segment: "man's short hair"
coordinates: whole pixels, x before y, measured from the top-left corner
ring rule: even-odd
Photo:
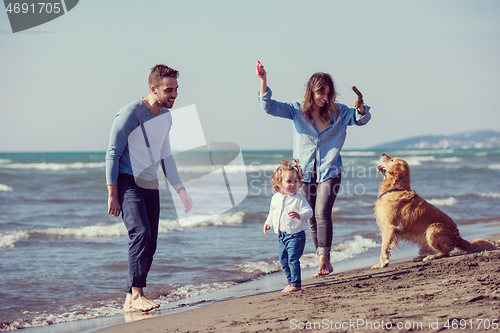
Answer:
[[[151,72],[148,81],[149,87],[153,86],[157,87],[162,84],[161,83],[162,79],[165,77],[172,77],[177,79],[179,74],[178,75],[178,71],[171,68],[163,64],[158,64],[151,69]]]

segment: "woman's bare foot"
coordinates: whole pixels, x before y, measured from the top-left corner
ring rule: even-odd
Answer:
[[[334,270],[332,266],[329,258],[325,255],[320,255],[319,258],[319,267],[318,271],[314,276],[313,274],[312,278],[329,275]]]
[[[140,311],[144,312],[151,311],[161,306],[147,299],[144,295],[142,288],[132,287],[132,293],[127,293],[125,302],[123,308],[124,313],[128,313],[136,311]]]
[[[280,292],[284,293],[288,293],[301,290],[301,287],[294,287],[290,285],[286,285],[288,286],[286,287]]]

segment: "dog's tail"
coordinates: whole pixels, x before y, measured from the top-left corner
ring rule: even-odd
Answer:
[[[498,248],[495,244],[489,241],[482,239],[476,239],[471,242],[469,242],[465,239],[461,238],[456,246],[460,249],[469,253],[485,251],[493,250],[497,250]]]

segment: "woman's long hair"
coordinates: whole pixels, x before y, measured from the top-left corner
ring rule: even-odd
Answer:
[[[338,117],[338,111],[334,103],[337,95],[332,77],[326,73],[319,72],[312,75],[307,84],[306,91],[302,102],[301,107],[302,114],[305,114],[306,123],[312,120],[311,116],[312,106],[314,102],[313,99],[314,93],[318,93],[321,94],[328,86],[330,89],[328,96],[327,101],[320,111],[320,118],[325,121],[331,120],[332,116]]]

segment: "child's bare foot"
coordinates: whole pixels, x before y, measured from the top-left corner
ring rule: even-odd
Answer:
[[[301,287],[294,287],[290,285],[286,285],[288,286],[286,287],[280,292],[284,293],[288,293],[301,290]]]

